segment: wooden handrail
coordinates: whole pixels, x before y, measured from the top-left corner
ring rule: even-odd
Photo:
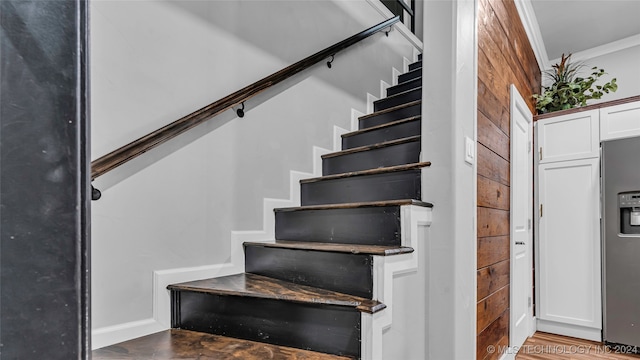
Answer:
[[[401,19],[397,16],[380,23],[314,54],[218,100],[200,109],[107,154],[95,160],[91,164],[92,170],[91,174],[92,180],[125,163],[190,129],[227,110],[246,101],[269,88],[355,44],[397,23]]]

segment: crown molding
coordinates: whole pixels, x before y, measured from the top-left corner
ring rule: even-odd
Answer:
[[[589,49],[578,52],[572,54],[572,60],[587,60],[612,53],[632,47],[640,46],[640,33],[623,39],[612,42],[599,46]],[[559,62],[561,58],[558,58],[548,63],[554,64]]]
[[[542,71],[549,68],[551,63],[549,60],[539,26],[537,19],[530,0],[515,0],[515,4],[526,33],[530,42],[540,69]]]
[[[515,4],[522,23],[532,47],[541,72],[550,68],[552,64],[558,63],[560,59],[549,59],[540,30],[536,16],[532,6],[532,0],[515,0]],[[572,59],[577,60],[586,60],[605,55],[636,46],[640,46],[640,33],[629,37],[579,52],[573,53]]]

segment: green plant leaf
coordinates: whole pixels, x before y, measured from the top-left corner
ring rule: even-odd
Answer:
[[[552,69],[546,71],[542,74],[553,82],[548,86],[542,86],[542,94],[534,94],[533,97],[536,101],[536,108],[540,114],[579,106],[585,106],[588,100],[601,98],[603,94],[616,91],[618,87],[615,77],[609,82],[602,85],[597,85],[593,88],[594,83],[602,76],[606,73],[604,69],[593,66],[590,70],[594,71],[588,76],[583,78],[578,75],[580,71],[585,65],[581,62],[571,62],[570,58],[572,54],[566,55],[562,54],[560,63],[552,65]]]

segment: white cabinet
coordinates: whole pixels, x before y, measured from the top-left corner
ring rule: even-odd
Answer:
[[[640,136],[640,102],[633,102],[629,103],[607,107],[600,108],[600,127],[601,141],[638,136]]]
[[[586,158],[595,158],[599,156],[599,126],[598,124],[599,112],[597,109],[547,119],[539,121],[537,125],[538,131],[538,143],[539,159],[541,164],[545,163]]]
[[[600,340],[601,319],[601,288],[599,198],[599,158],[586,159],[542,164],[539,168],[539,201],[542,213],[539,219],[538,255],[539,259],[538,278],[539,289],[538,308],[539,330],[546,330],[539,325],[556,325],[565,324],[578,326],[569,326],[563,335],[589,338],[593,340]],[[571,332],[584,326],[581,332]],[[592,333],[591,337],[584,333]]]
[[[537,293],[537,330],[598,341],[601,337],[601,286],[600,227],[599,128],[598,124],[599,112],[595,110],[542,120],[536,125],[538,149],[542,148],[542,157],[538,159],[537,174],[537,249],[536,283]]]

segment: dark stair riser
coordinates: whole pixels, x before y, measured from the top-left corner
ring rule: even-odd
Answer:
[[[359,129],[363,129],[399,120],[410,117],[421,115],[421,104],[422,103],[418,102],[409,106],[405,106],[378,114],[374,114],[370,116],[361,117],[359,120]]]
[[[342,148],[343,150],[380,143],[393,140],[419,135],[421,134],[421,118],[417,118],[410,121],[402,122],[396,125],[381,128],[348,136],[344,136],[342,139]]]
[[[414,163],[419,162],[419,157],[421,149],[419,137],[417,140],[378,148],[335,156],[323,158],[323,176],[350,172]]]
[[[418,100],[420,100],[422,96],[422,88],[420,87],[389,97],[380,100],[374,101],[374,111],[378,111],[386,109]]]
[[[261,246],[245,246],[245,267],[247,272],[291,282],[339,292],[371,299],[373,292],[373,256],[364,254],[354,254],[267,247]]]
[[[384,207],[369,207],[338,209],[308,210],[288,211],[275,213],[275,237],[279,240],[290,240],[318,242],[397,246],[401,246],[400,231],[400,206],[388,206]]]
[[[413,70],[403,74],[399,75],[398,80],[398,84],[402,84],[403,83],[414,79],[422,76],[422,70],[423,69],[420,68]]]
[[[301,202],[303,206],[312,205],[332,204],[377,201],[407,199],[421,200],[421,169],[416,169],[368,175],[316,181],[301,184]]]
[[[419,54],[418,56],[418,60],[421,61],[422,61],[423,57],[423,54]]]
[[[172,327],[292,347],[339,355],[360,357],[361,313],[357,310],[333,305],[307,304],[267,299],[237,296],[225,296],[186,291],[172,291]]]
[[[409,65],[408,70],[411,71],[422,67],[422,60],[418,60],[418,61],[413,63]]]
[[[414,89],[419,88],[422,86],[422,78],[418,78],[413,80],[406,82],[402,84],[396,85],[388,88],[386,92],[387,92],[387,96],[391,96],[407,91]]]

